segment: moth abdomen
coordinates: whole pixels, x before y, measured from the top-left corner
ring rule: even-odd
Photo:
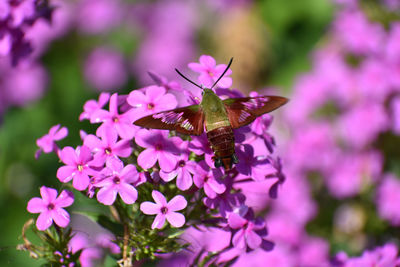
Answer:
[[[232,127],[228,126],[223,126],[225,127],[220,127],[207,132],[207,136],[210,143],[216,159],[215,158],[216,167],[223,165],[225,170],[229,170],[232,168],[233,156],[235,152],[234,141],[234,136],[233,132]]]

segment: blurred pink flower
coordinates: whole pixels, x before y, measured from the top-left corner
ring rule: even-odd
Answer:
[[[377,199],[376,201],[379,215],[383,218],[387,220],[394,226],[400,226],[400,211],[399,207],[400,199],[400,179],[394,175],[389,174],[384,177],[381,184],[378,188],[377,193]]]
[[[87,58],[85,64],[85,69],[84,71],[86,79],[93,88],[100,91],[116,91],[120,90],[122,86],[126,83],[127,79],[127,74],[123,56],[118,51],[111,48],[102,47],[98,47],[91,52]]]
[[[82,0],[79,5],[77,9],[77,21],[79,29],[84,33],[91,34],[101,34],[111,30],[119,25],[124,15],[124,8],[122,3],[118,0]]]
[[[58,148],[55,142],[60,140],[64,138],[68,135],[68,129],[65,127],[60,128],[60,124],[59,124],[50,128],[49,133],[36,140],[36,143],[39,148],[39,150],[45,152],[43,153],[58,152]]]
[[[70,218],[69,214],[62,208],[69,207],[73,203],[74,199],[72,192],[65,190],[64,189],[57,198],[57,190],[44,186],[40,187],[40,192],[42,199],[37,197],[33,198],[28,202],[27,209],[30,213],[40,213],[36,223],[37,228],[41,231],[43,231],[50,227],[53,221],[60,227],[65,227],[69,224]]]

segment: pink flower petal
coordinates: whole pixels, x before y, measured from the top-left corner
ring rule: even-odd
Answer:
[[[149,102],[147,103],[151,103],[162,96],[164,96],[166,92],[165,88],[164,87],[156,86],[150,86],[146,88],[146,95],[148,98],[147,102],[148,100]]]
[[[103,141],[108,145],[112,145],[116,143],[118,138],[118,134],[116,130],[112,127],[108,126],[103,128],[103,131],[101,136]]]
[[[68,129],[66,127],[62,127],[59,131],[55,133],[54,138],[54,140],[60,140],[64,138],[68,135]]]
[[[137,191],[132,185],[124,183],[121,183],[119,187],[119,188],[118,192],[122,200],[127,204],[134,204],[137,199],[138,193]]]
[[[118,115],[118,95],[117,93],[113,93],[115,94],[111,95],[109,102],[109,110],[110,112],[113,116]]]
[[[143,213],[148,215],[152,215],[160,213],[160,207],[162,207],[158,204],[157,204],[150,202],[147,201],[142,203],[141,202],[140,209]]]
[[[91,153],[91,149],[88,147],[84,145],[80,147],[79,152],[79,163],[86,163],[92,160],[93,158]]]
[[[149,148],[140,153],[137,160],[139,165],[144,169],[148,169],[154,166],[157,160],[155,149]]]
[[[130,145],[130,140],[123,140],[125,139],[118,141],[113,148],[113,151],[117,156],[122,157],[128,157],[130,156],[132,152],[132,148]]]
[[[185,218],[183,214],[174,212],[168,212],[165,217],[171,225],[175,227],[179,227],[183,226],[185,222]]]
[[[247,220],[243,218],[239,215],[236,213],[230,213],[228,217],[228,223],[231,228],[235,229],[242,228],[247,222]]]
[[[202,65],[198,63],[189,63],[188,66],[190,69],[196,72],[200,73],[206,71],[206,68]]]
[[[233,236],[232,241],[232,243],[235,247],[240,249],[244,249],[246,246],[244,235],[244,233],[243,229],[241,229]]]
[[[119,123],[115,124],[115,127],[119,135],[122,139],[131,139],[134,137],[137,128],[133,125],[131,125],[131,123],[134,121],[127,123]]]
[[[52,217],[50,216],[50,212],[48,211],[43,211],[38,217],[36,223],[36,227],[37,225],[38,230],[43,231],[50,227],[53,221]]]
[[[74,149],[73,148],[68,146],[63,148],[60,153],[60,159],[67,165],[75,165],[77,161],[78,158]]]
[[[177,159],[176,156],[172,155],[171,153],[167,153],[163,151],[159,151],[158,154],[158,159],[160,167],[163,171],[168,172],[172,171],[175,167],[177,163]],[[154,158],[154,155],[153,156]]]
[[[176,211],[184,209],[187,205],[187,201],[186,200],[183,196],[179,195],[177,195],[169,201],[167,206],[169,211]]]
[[[31,213],[39,213],[44,211],[47,210],[47,204],[40,198],[37,197],[30,199],[27,205],[27,210]]]
[[[162,206],[167,206],[167,202],[166,199],[163,194],[156,190],[153,190],[152,192],[152,196],[156,203]]]
[[[137,90],[130,92],[127,98],[127,100],[128,104],[135,108],[137,108],[141,107],[146,104],[147,104],[147,98],[141,91]]]
[[[89,176],[83,173],[79,173],[79,172],[74,176],[73,181],[73,187],[77,190],[81,191],[86,189],[88,186],[90,181]]]
[[[210,178],[207,183],[208,183],[208,184],[212,190],[219,194],[221,194],[225,192],[226,188],[224,184],[221,184],[217,182],[214,178]]]
[[[84,145],[88,147],[92,150],[97,149],[99,149],[103,147],[103,143],[97,136],[90,134],[91,135],[87,135],[84,139]]]
[[[214,68],[216,66],[216,62],[214,58],[210,56],[206,55],[201,55],[203,56],[200,56],[199,60],[200,64],[201,64],[206,67],[210,68]]]
[[[73,177],[77,171],[76,167],[72,166],[61,166],[57,171],[56,177],[62,182],[65,183],[70,181]]]
[[[115,200],[117,195],[117,191],[111,186],[109,187],[104,187],[99,190],[97,194],[97,200],[105,205],[111,205],[113,204]]]
[[[255,249],[259,247],[261,245],[262,241],[261,237],[253,231],[251,231],[247,233],[246,238],[247,243],[250,248]]]
[[[51,215],[54,221],[57,225],[61,227],[65,227],[69,224],[70,218],[70,217],[67,211],[61,208],[58,208],[52,211],[51,210]]]
[[[67,207],[71,205],[74,201],[74,196],[72,192],[67,190],[63,190],[58,197],[54,202],[55,205],[59,207]]]
[[[131,164],[130,164],[126,166],[125,167],[120,173],[119,177],[124,181],[127,183],[131,183],[135,182],[138,178],[138,173],[135,166]]]
[[[161,170],[159,174],[163,181],[168,182],[172,180],[176,177],[178,172],[176,171],[178,170],[176,170],[169,172],[165,172]]]
[[[191,174],[186,170],[182,170],[180,174],[178,174],[177,180],[176,182],[177,186],[180,190],[184,191],[190,188],[191,187],[193,183]]]
[[[157,228],[160,229],[162,228],[165,222],[165,215],[163,214],[158,214],[155,218],[151,227],[153,229]]]
[[[56,200],[58,193],[56,189],[51,188],[44,186],[43,185],[40,189],[40,193],[42,197],[43,201],[43,202],[48,204]]]

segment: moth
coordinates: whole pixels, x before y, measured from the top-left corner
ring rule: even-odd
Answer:
[[[169,130],[174,130],[179,133],[190,135],[201,135],[205,129],[208,140],[214,153],[213,159],[215,167],[224,167],[225,171],[231,170],[233,164],[238,164],[238,159],[235,153],[234,136],[233,130],[249,124],[254,121],[257,117],[274,110],[287,103],[288,99],[280,96],[263,96],[221,99],[211,90],[225,74],[232,62],[232,58],[224,71],[212,86],[211,88],[204,88],[184,76],[179,70],[175,69],[179,75],[202,90],[202,99],[200,104],[188,106],[171,110],[156,113],[142,118],[135,121],[134,124],[145,128]]]

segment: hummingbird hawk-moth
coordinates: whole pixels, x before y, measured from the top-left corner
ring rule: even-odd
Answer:
[[[201,135],[205,129],[208,140],[214,153],[213,162],[217,168],[223,166],[226,171],[230,170],[233,164],[238,163],[238,159],[235,153],[234,138],[233,130],[249,124],[254,121],[257,117],[274,110],[285,104],[288,100],[287,98],[278,96],[263,96],[221,99],[211,90],[224,75],[231,65],[233,58],[231,58],[230,62],[225,70],[216,81],[211,88],[205,88],[188,79],[176,69],[179,75],[196,86],[202,89],[202,100],[200,104],[188,106],[171,110],[156,113],[142,118],[135,121],[133,124],[146,128],[170,130],[174,130],[180,133],[190,135]]]

